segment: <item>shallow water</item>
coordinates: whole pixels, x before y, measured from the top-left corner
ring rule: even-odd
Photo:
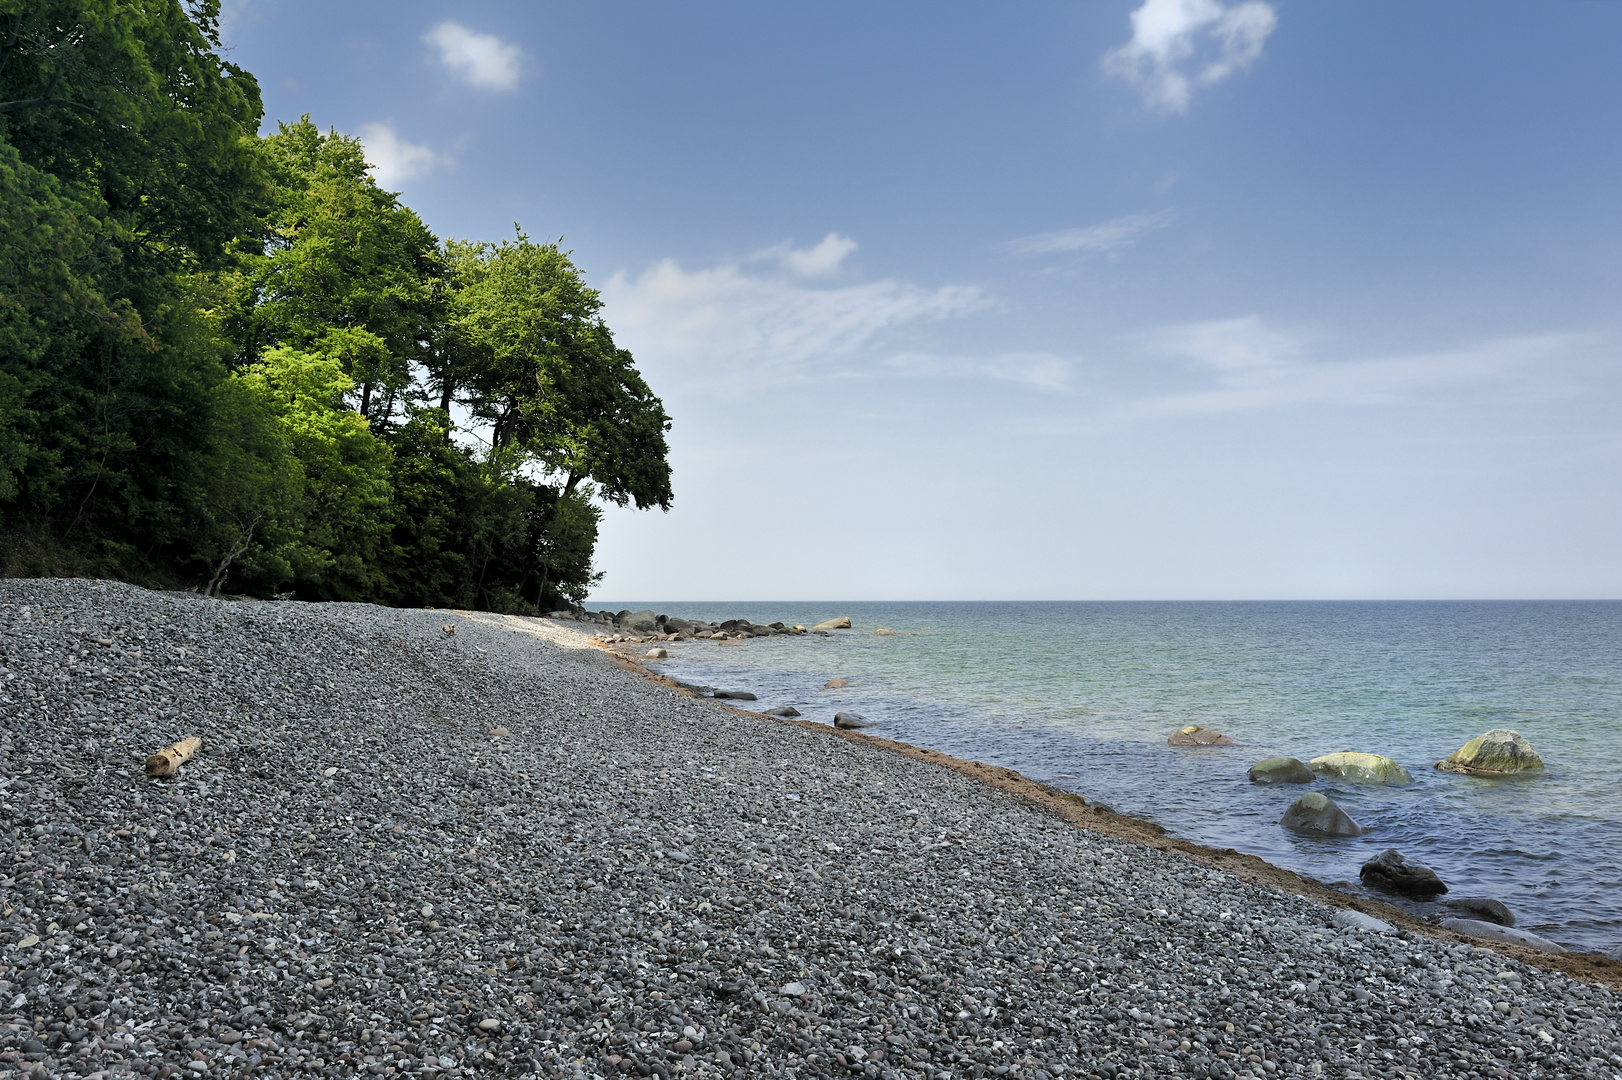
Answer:
[[[1524,927],[1576,948],[1610,950],[1622,942],[1622,604],[1617,602],[1089,603],[621,604],[693,618],[813,623],[849,614],[857,629],[824,637],[754,639],[739,648],[696,642],[674,646],[662,669],[685,681],[758,693],[761,707],[789,703],[816,721],[848,708],[880,723],[874,734],[1006,766],[1209,846],[1235,848],[1327,882],[1355,881],[1360,864],[1390,846],[1435,868],[1456,896],[1487,895],[1508,903]],[[1276,753],[1306,759],[1342,749],[1386,754],[1408,767],[1416,783],[1401,789],[1331,785],[1259,787],[1245,780],[1249,764]],[[1548,765],[1542,775],[1516,780],[1482,780],[1436,771],[1430,765],[1494,726],[1514,728],[1529,739]],[[1290,800],[1313,789],[1326,791],[1368,831],[1357,839],[1317,840],[1294,836],[1275,824]],[[1220,729],[1240,745],[1220,748],[1172,748],[1165,736],[1188,723]],[[844,690],[820,690],[835,675],[854,681]]]

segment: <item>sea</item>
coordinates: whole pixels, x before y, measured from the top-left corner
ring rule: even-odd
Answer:
[[[1574,949],[1608,952],[1622,947],[1622,602],[1179,602],[643,603],[612,606],[715,621],[732,618],[805,625],[848,615],[854,629],[816,636],[758,638],[736,647],[698,641],[673,645],[660,670],[687,683],[756,693],[759,708],[790,704],[812,721],[831,721],[835,710],[855,711],[874,723],[872,733],[963,758],[1001,765],[1206,846],[1236,849],[1356,894],[1360,866],[1390,847],[1435,869],[1454,897],[1486,896],[1510,906],[1518,925]],[[1394,758],[1415,776],[1407,787],[1367,787],[1335,782],[1265,787],[1247,781],[1249,765],[1275,754],[1307,759],[1335,751],[1371,752]],[[1547,765],[1543,773],[1515,779],[1481,779],[1435,770],[1433,765],[1473,737],[1498,727],[1525,735]],[[1308,789],[1325,791],[1367,831],[1354,839],[1303,838],[1276,824],[1290,802]],[[1167,735],[1190,724],[1228,734],[1234,746],[1183,748],[1167,745]],[[851,681],[844,689],[821,689],[833,677]]]

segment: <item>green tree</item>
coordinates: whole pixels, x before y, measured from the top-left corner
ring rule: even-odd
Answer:
[[[573,494],[585,480],[593,481],[597,495],[617,504],[669,508],[672,493],[666,434],[671,423],[662,405],[635,368],[629,351],[618,348],[601,316],[601,298],[556,244],[534,244],[521,233],[500,245],[453,243],[448,248],[456,283],[452,319],[460,348],[460,363],[444,377],[455,378],[473,415],[489,426],[493,448],[519,450],[561,481],[564,494]]]
[[[212,390],[226,376],[214,327],[193,302],[195,272],[222,264],[238,239],[255,231],[254,203],[264,190],[254,131],[261,113],[256,82],[217,55],[216,4],[156,0],[138,5],[0,0],[0,206],[5,245],[0,260],[0,508],[5,536],[60,553],[68,566],[139,577],[174,563],[198,528],[198,473],[211,439]]]
[[[363,148],[357,139],[334,132],[322,133],[306,116],[295,124],[283,124],[263,142],[275,182],[273,203],[264,223],[267,240],[263,253],[246,257],[238,281],[240,362],[252,362],[266,347],[287,346],[338,358],[354,385],[349,398],[357,411],[380,430],[404,413],[420,392],[413,379],[413,366],[435,364],[434,342],[444,315],[445,267],[436,236],[392,193],[382,190],[368,174]]]

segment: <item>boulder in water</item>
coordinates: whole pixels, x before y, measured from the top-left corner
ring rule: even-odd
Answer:
[[[1514,914],[1502,903],[1493,899],[1482,897],[1461,897],[1440,902],[1443,906],[1459,914],[1458,917],[1494,923],[1503,926],[1512,927],[1516,924]]]
[[[1413,782],[1413,777],[1404,767],[1389,758],[1374,754],[1347,752],[1338,752],[1311,759],[1307,764],[1316,772],[1354,783],[1374,785],[1402,786]]]
[[[1504,777],[1542,771],[1544,764],[1529,742],[1517,732],[1509,729],[1493,729],[1471,740],[1450,756],[1436,763],[1435,768],[1463,774],[1490,777]]]
[[[830,619],[817,624],[813,627],[813,631],[824,631],[838,629],[850,629],[852,625],[850,618],[842,616]]]
[[[1323,793],[1313,792],[1302,796],[1293,802],[1278,823],[1291,831],[1305,834],[1344,837],[1358,835],[1363,831],[1350,816]]]
[[[757,699],[757,695],[751,692],[744,691],[724,690],[717,690],[713,692],[716,699],[753,701]]]
[[[764,715],[775,716],[785,718],[793,718],[801,715],[798,710],[791,706],[778,706],[764,710]]]
[[[1420,863],[1408,859],[1395,849],[1388,849],[1376,858],[1363,865],[1359,876],[1365,884],[1383,891],[1410,897],[1427,898],[1446,893],[1447,887],[1432,869]]]
[[[1565,949],[1551,940],[1526,931],[1498,925],[1494,923],[1476,920],[1451,918],[1442,920],[1440,925],[1444,928],[1464,935],[1518,945],[1539,951],[1553,953],[1565,953]]]
[[[853,712],[841,711],[835,714],[832,725],[839,729],[850,730],[870,727],[874,724],[862,716]]]
[[[1314,772],[1299,760],[1291,757],[1271,757],[1258,762],[1250,768],[1247,775],[1250,781],[1262,784],[1275,784],[1279,783],[1298,784],[1310,783],[1314,778]]]
[[[1222,746],[1233,745],[1233,741],[1225,735],[1204,727],[1195,725],[1183,728],[1168,737],[1168,744],[1175,746]]]

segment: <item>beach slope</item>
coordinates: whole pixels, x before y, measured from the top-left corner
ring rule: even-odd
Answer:
[[[96,582],[4,581],[0,597],[0,1073],[52,1075],[807,1076],[1618,1076],[1618,1003],[1609,990],[1472,946],[1335,925],[1335,909],[1150,847],[1075,826],[1048,808],[924,759],[681,695],[622,667],[578,634],[539,620],[342,605],[222,602]],[[190,734],[202,747],[172,778],[146,778],[145,757]]]

